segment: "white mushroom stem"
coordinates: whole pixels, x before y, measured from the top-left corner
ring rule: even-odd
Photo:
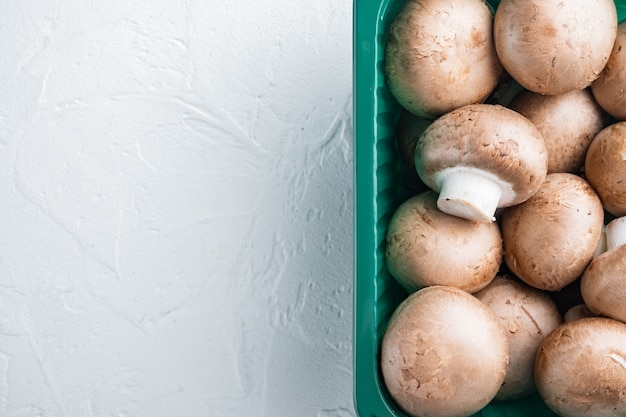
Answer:
[[[500,201],[502,194],[500,185],[481,170],[474,168],[459,168],[445,170],[438,174],[436,180],[440,185],[440,192],[437,203],[440,210],[448,214],[474,221],[485,222],[495,221],[494,215]]]
[[[619,217],[609,222],[606,226],[606,243],[607,251],[621,246],[626,244],[626,216],[622,216],[624,217]]]

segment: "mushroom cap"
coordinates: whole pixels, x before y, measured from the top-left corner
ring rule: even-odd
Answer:
[[[518,280],[503,276],[497,276],[488,286],[473,294],[492,310],[506,329],[509,343],[509,364],[503,384],[495,398],[502,400],[508,400],[522,397],[534,392],[534,382],[533,377],[534,361],[537,349],[542,340],[562,322],[561,316],[555,304],[549,296],[544,292],[531,287]]]
[[[543,340],[539,348],[535,362],[535,383],[540,396],[548,406],[559,415],[565,417],[613,417],[626,415],[626,324],[607,318],[592,317],[568,322],[561,325]]]
[[[416,292],[403,301],[393,314],[383,337],[381,349],[381,369],[384,382],[391,395],[402,409],[411,416],[426,417],[465,417],[479,411],[494,398],[504,379],[508,362],[508,340],[503,328],[491,310],[469,293],[452,287],[432,286]]]
[[[589,309],[587,305],[583,303],[584,304],[579,304],[572,307],[566,311],[563,317],[563,321],[566,322],[582,319],[582,318],[595,317],[596,315]]]
[[[412,197],[399,206],[393,215],[387,230],[385,256],[386,265],[392,276],[410,292],[426,286],[437,285],[452,286],[470,292],[476,291],[486,286],[496,276],[502,260],[502,242],[499,228],[496,223],[487,223],[473,222],[443,213],[437,207],[437,195],[432,191],[426,191]]]
[[[589,264],[581,278],[581,292],[584,302],[594,314],[609,317],[626,323],[626,244],[622,246],[609,250],[599,255]]]
[[[390,90],[402,106],[417,115],[431,119],[465,104],[482,102],[496,86],[503,69],[496,54],[492,36],[493,12],[484,0],[411,0],[406,2],[390,26],[385,51],[385,70]]]
[[[599,195],[605,209],[610,213],[616,216],[626,216],[626,183],[624,179],[626,175],[626,122],[618,122],[606,127],[595,136],[588,149],[585,160],[585,177]]]
[[[620,216],[612,219],[605,224],[604,229],[605,243],[604,252],[618,247],[626,244],[626,216]]]
[[[587,87],[596,79],[605,66],[614,44],[617,30],[617,12],[613,0],[572,0],[568,1],[556,0],[528,1],[502,0],[496,11],[494,21],[494,42],[499,57],[505,69],[526,89],[542,94],[553,95]]]
[[[626,21],[622,21],[618,26],[617,36],[611,53],[605,67],[597,79],[592,83],[591,88],[593,94],[598,103],[605,111],[618,120],[626,120],[626,55],[622,50],[626,45]]]
[[[574,90],[558,95],[544,95],[525,90],[516,95],[508,106],[530,120],[538,129],[544,140],[548,157],[548,173],[559,172],[578,173],[584,164],[585,154],[591,142],[597,133],[605,127],[605,113],[595,100],[589,89]]]
[[[502,217],[501,229],[505,254],[504,259],[506,264],[514,274],[531,286],[544,290],[557,291],[575,281],[583,272],[593,257],[601,237],[604,218],[604,212],[599,198],[590,185],[581,177],[568,173],[553,173],[547,175],[546,179],[535,195],[523,203],[505,210]]]
[[[497,182],[500,186],[502,193],[498,207],[506,207],[521,203],[534,194],[544,181],[547,170],[547,153],[543,138],[535,126],[526,118],[514,111],[499,105],[481,104],[472,104],[454,110],[438,118],[424,131],[417,144],[415,152],[415,163],[418,174],[424,183],[437,192],[441,191],[443,176],[440,175],[447,169],[458,167],[478,168]]]

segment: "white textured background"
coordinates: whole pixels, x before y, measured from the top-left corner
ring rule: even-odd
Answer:
[[[0,417],[198,417],[203,416],[354,417],[352,401],[352,126],[351,1],[153,0],[1,0],[0,5]]]

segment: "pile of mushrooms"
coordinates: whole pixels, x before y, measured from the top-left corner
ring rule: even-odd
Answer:
[[[386,83],[402,108],[396,127],[399,162],[407,174],[404,183],[411,196],[394,211],[386,233],[385,260],[387,272],[408,294],[389,319],[380,346],[380,368],[385,390],[397,407],[412,417],[449,416],[465,417],[477,412],[491,402],[523,398],[535,391],[550,409],[564,417],[626,416],[626,51],[626,23],[619,24],[613,0],[560,0],[526,1],[502,0],[494,10],[485,0],[407,0],[388,30],[384,56]]]

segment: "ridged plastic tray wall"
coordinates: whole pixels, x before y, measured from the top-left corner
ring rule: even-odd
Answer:
[[[385,83],[383,56],[387,30],[405,0],[355,1],[354,6],[353,56],[354,68],[354,145],[355,216],[354,235],[355,243],[354,312],[354,392],[357,411],[361,417],[405,416],[394,403],[386,391],[379,373],[379,345],[388,320],[395,307],[406,297],[406,293],[389,275],[383,262],[384,239],[388,223],[395,209],[416,190],[410,191],[406,186],[405,172],[396,146],[395,127],[401,108],[390,93]],[[555,416],[535,394],[531,397],[509,402],[493,402],[474,416],[489,417],[551,417]],[[626,0],[616,2],[619,20],[626,18]],[[489,1],[495,9],[500,1]]]

